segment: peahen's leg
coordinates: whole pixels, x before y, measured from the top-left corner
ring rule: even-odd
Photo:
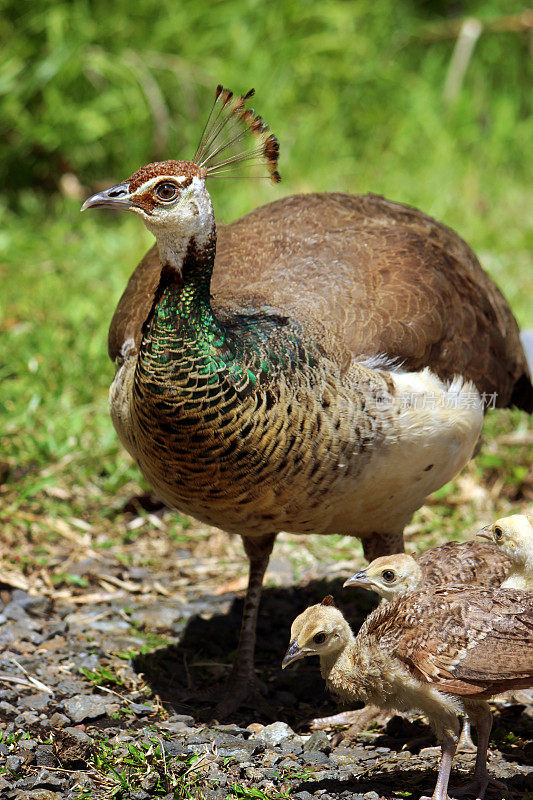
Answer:
[[[379,557],[391,555],[404,552],[404,548],[403,531],[392,533],[380,534],[374,533],[367,537],[363,538],[362,542],[365,557],[369,562]]]
[[[239,641],[232,669],[226,685],[224,697],[217,706],[216,712],[218,717],[224,717],[231,713],[240,705],[245,702],[253,702],[258,700],[257,682],[254,669],[254,658],[256,638],[256,626],[264,576],[277,534],[271,534],[255,538],[243,537],[243,544],[250,563],[248,585],[245,598]]]

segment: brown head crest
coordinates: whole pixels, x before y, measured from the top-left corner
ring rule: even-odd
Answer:
[[[321,602],[321,605],[326,606],[335,606],[335,603],[332,595],[326,595]]]
[[[254,93],[253,89],[242,95],[235,95],[229,90],[218,85],[215,94],[215,100],[200,139],[196,152],[192,161],[205,172],[206,176],[219,176],[231,172],[242,163],[252,164],[265,161],[271,178],[275,183],[281,180],[277,167],[279,155],[279,144],[277,139],[270,131],[268,126],[254,110],[245,106]],[[231,154],[231,149],[249,136],[256,137],[257,142],[254,148]]]

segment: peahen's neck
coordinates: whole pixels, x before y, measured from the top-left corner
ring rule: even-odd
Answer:
[[[215,322],[210,300],[210,287],[213,271],[216,247],[216,230],[214,222],[203,236],[191,236],[188,240],[178,237],[161,241],[158,236],[158,244],[162,266],[161,279],[156,314],[164,319],[170,315],[174,319],[179,318],[182,325],[211,329]]]

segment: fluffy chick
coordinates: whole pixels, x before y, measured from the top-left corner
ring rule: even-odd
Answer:
[[[457,745],[459,728],[458,713],[469,714],[477,729],[478,747],[473,782],[461,790],[475,792],[477,798],[483,798],[490,779],[487,770],[487,752],[492,719],[486,699],[509,689],[533,686],[533,594],[515,590],[457,586],[442,587],[438,586],[402,596],[391,602],[383,604],[369,615],[356,637],[329,595],[321,604],[309,607],[294,620],[291,630],[291,642],[282,663],[283,668],[301,658],[312,655],[319,655],[321,672],[329,689],[344,702],[359,700],[390,710],[417,710],[426,715],[441,745],[442,754],[438,778],[431,800],[448,800],[447,790],[452,761]]]
[[[533,589],[533,514],[518,514],[499,519],[483,528],[478,532],[478,536],[493,542],[510,561],[511,566],[501,587],[528,590]]]

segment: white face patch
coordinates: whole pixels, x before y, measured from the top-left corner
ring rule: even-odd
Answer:
[[[215,224],[211,200],[203,179],[197,176],[188,176],[160,175],[143,183],[132,196],[132,200],[148,192],[157,185],[166,181],[175,184],[185,184],[181,194],[174,200],[167,202],[161,202],[149,213],[140,208],[131,208],[142,217],[146,226],[155,236],[162,262],[180,269],[190,242],[193,238],[200,249],[205,246],[213,235]]]

